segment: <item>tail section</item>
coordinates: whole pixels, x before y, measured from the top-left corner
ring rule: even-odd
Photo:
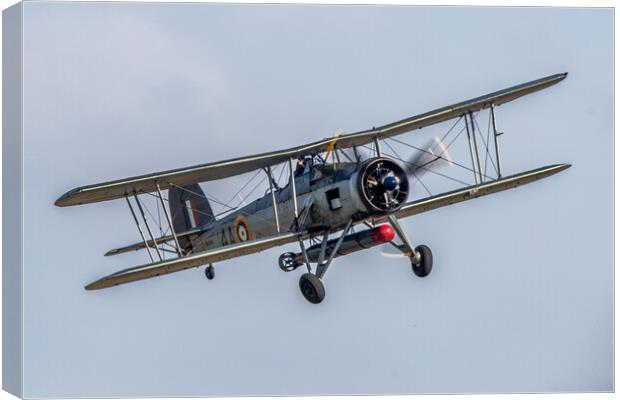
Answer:
[[[212,209],[199,184],[195,183],[181,187],[170,187],[168,196],[169,205],[173,226],[176,232],[184,232],[199,228],[204,225],[215,220]],[[179,243],[184,250],[191,250],[191,237],[179,237]]]

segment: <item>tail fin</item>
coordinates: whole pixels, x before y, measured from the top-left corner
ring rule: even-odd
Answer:
[[[184,232],[192,230],[215,220],[212,209],[199,184],[195,183],[181,187],[170,187],[168,195],[169,206],[173,225],[176,232]],[[191,237],[179,237],[179,243],[184,250],[191,250]]]

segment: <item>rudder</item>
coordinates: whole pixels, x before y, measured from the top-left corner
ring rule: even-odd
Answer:
[[[181,233],[193,229],[198,228],[215,220],[211,206],[199,184],[195,183],[194,184],[186,185],[182,187],[170,187],[169,192],[168,199],[172,222],[175,232]],[[179,243],[183,249],[187,251],[191,249],[191,239],[188,237],[179,237]]]

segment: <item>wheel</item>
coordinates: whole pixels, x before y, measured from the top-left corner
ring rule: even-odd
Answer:
[[[290,272],[296,269],[296,268],[300,265],[295,262],[295,253],[289,252],[281,254],[278,261],[280,269],[286,272]]]
[[[210,265],[205,268],[205,275],[207,279],[212,280],[214,279],[215,275],[215,273],[213,265]]]
[[[419,259],[416,263],[413,257],[411,260],[412,269],[416,276],[421,277],[426,277],[431,273],[433,264],[433,256],[431,250],[428,246],[424,245],[419,245],[414,250],[416,254],[419,254]]]
[[[325,296],[325,289],[320,279],[315,275],[309,273],[305,273],[300,277],[299,286],[302,293],[306,300],[313,304],[317,304],[322,302]]]

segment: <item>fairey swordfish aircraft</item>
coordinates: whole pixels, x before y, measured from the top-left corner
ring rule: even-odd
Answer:
[[[400,255],[409,258],[413,273],[419,277],[428,276],[434,263],[430,247],[420,244],[415,247],[398,220],[428,211],[523,185],[567,169],[570,164],[555,164],[507,176],[502,176],[496,116],[496,107],[563,81],[567,73],[549,76],[368,130],[338,135],[311,143],[287,149],[79,187],[69,191],[56,200],[55,205],[62,207],[125,198],[142,239],[139,243],[111,250],[105,255],[113,255],[146,248],[151,259],[151,263],[119,271],[88,284],[86,290],[100,289],[206,265],[205,274],[208,279],[214,279],[214,263],[254,253],[285,244],[297,242],[299,252],[286,252],[279,257],[279,266],[283,271],[292,271],[303,266],[307,271],[299,278],[299,288],[309,303],[319,304],[325,297],[323,279],[334,258],[383,244],[392,245]],[[198,183],[228,178],[253,171],[264,172],[269,183],[265,195],[242,207],[233,207],[223,216],[215,215],[208,199]],[[457,121],[449,132],[426,147],[410,146],[418,153],[406,160],[398,156],[393,146],[399,141],[396,136],[453,119]],[[473,183],[457,179],[461,184],[456,189],[433,195],[420,179],[422,173],[429,172],[440,175],[436,168],[442,165],[458,165],[473,175]],[[448,150],[455,138],[446,146],[446,137],[458,122],[463,122],[470,166],[453,161]],[[141,195],[153,195],[162,211],[169,229],[156,238],[147,220]],[[474,117],[484,110],[488,110],[489,120],[486,140]],[[417,181],[430,195],[407,202]],[[278,165],[289,173],[281,187],[272,170]],[[165,259],[165,252],[174,253],[174,259]]]

